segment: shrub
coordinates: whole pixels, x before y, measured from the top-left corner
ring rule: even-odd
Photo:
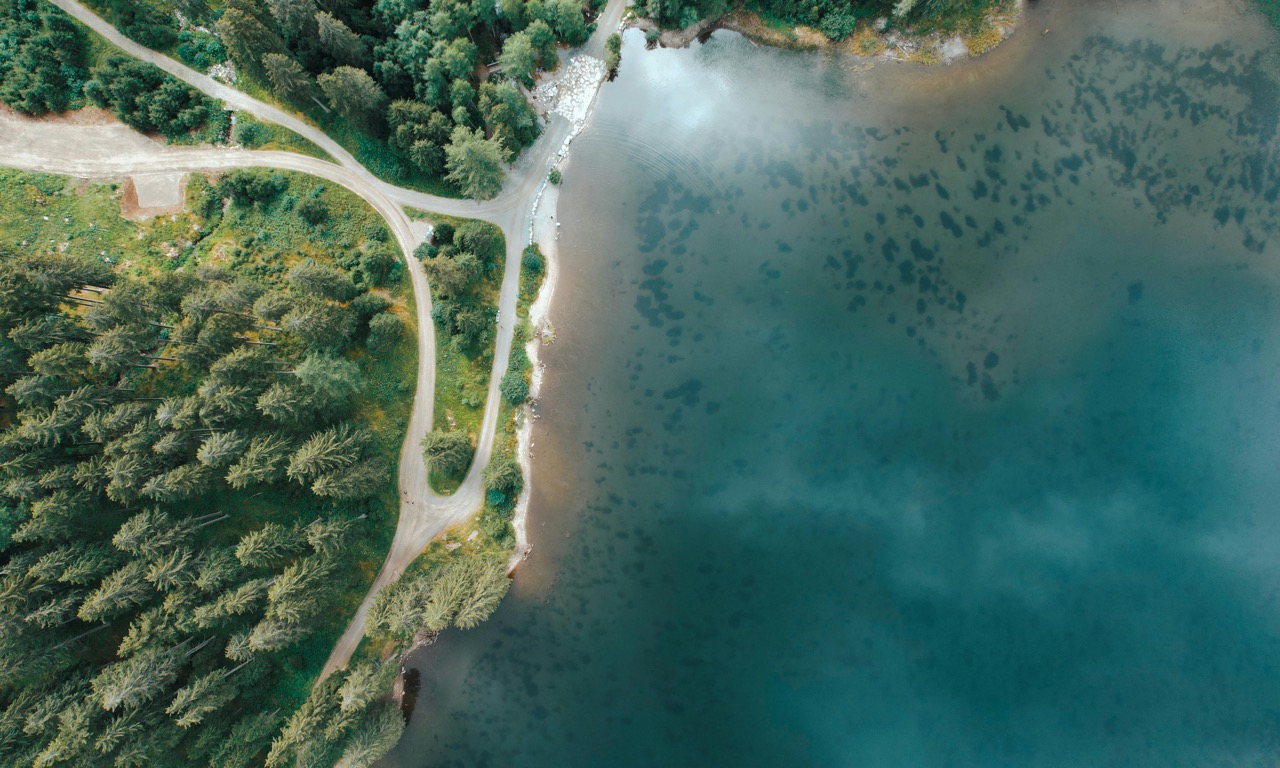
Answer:
[[[542,273],[545,267],[545,258],[541,252],[537,244],[531,244],[524,249],[522,256],[522,268],[533,275],[538,275]]]
[[[66,111],[80,95],[87,73],[85,63],[86,44],[83,34],[60,9],[32,0],[19,0],[0,8],[0,100],[17,110],[29,114]]]
[[[392,346],[402,337],[404,328],[403,321],[397,316],[389,312],[383,312],[374,316],[369,324],[368,346],[372,349],[384,349]]]
[[[504,399],[513,405],[520,405],[529,395],[529,385],[524,376],[522,371],[513,368],[504,375],[500,384],[500,392]]]
[[[440,222],[433,228],[432,242],[437,245],[445,245],[452,244],[455,232],[453,225],[447,222]]]
[[[91,70],[92,80],[85,85],[86,95],[98,106],[111,109],[118,119],[139,131],[158,133],[173,141],[200,130],[205,139],[215,140],[226,119],[219,104],[149,64],[119,56],[112,56]]]
[[[398,281],[400,276],[400,261],[396,254],[386,247],[376,247],[364,254],[360,261],[360,268],[365,277],[365,282],[371,285],[380,286],[394,283]]]
[[[553,185],[559,185],[562,180],[562,176],[561,171],[557,168],[553,168],[548,175],[548,181]]]
[[[329,211],[326,205],[318,199],[313,197],[308,197],[298,204],[296,209],[301,218],[309,224],[316,226],[328,219],[329,215]]]
[[[423,242],[416,247],[414,251],[414,255],[419,261],[423,261],[435,258],[439,252],[439,247],[428,242]]]
[[[482,481],[486,491],[486,501],[492,506],[499,509],[507,509],[518,496],[523,486],[523,475],[520,467],[514,459],[505,456],[493,458],[482,474]]]
[[[215,35],[189,30],[184,30],[178,34],[178,45],[176,50],[179,58],[192,67],[204,70],[227,60],[228,54],[220,39]]]
[[[270,130],[262,124],[255,121],[237,120],[233,135],[235,142],[251,149],[262,146],[270,140]]]

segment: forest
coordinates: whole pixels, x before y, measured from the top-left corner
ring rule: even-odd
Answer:
[[[127,58],[90,37],[59,9],[39,0],[16,0],[0,5],[0,101],[26,115],[64,112],[90,104],[109,109],[120,121],[142,132],[159,134],[176,143],[222,142],[226,139],[230,120],[221,105],[149,64]]]
[[[412,594],[380,613],[379,645],[312,690],[317,673],[384,556],[398,507],[394,470],[413,389],[416,351],[408,283],[383,222],[354,196],[299,175],[243,171],[188,183],[188,213],[136,226],[119,218],[119,189],[71,187],[61,178],[4,171],[0,182],[0,590],[0,765],[367,765],[396,743],[404,716],[384,695],[399,665],[381,660],[421,627],[468,626],[487,615],[505,592],[509,523],[501,516],[472,547],[440,549],[416,566]]]
[[[228,60],[233,63],[237,86],[254,95],[276,100],[305,114],[355,153],[371,170],[389,180],[443,194],[490,198],[501,190],[507,164],[539,135],[539,119],[521,90],[539,69],[555,67],[557,43],[581,44],[590,33],[582,0],[451,0],[429,4],[423,0],[381,0],[371,3],[348,0],[225,0],[91,0],[88,4],[134,40],[171,55],[202,71]],[[26,114],[60,112],[89,103],[108,108],[130,126],[180,142],[225,140],[228,123],[221,106],[147,64],[115,55],[58,9],[42,0],[15,0],[0,10],[0,100]]]

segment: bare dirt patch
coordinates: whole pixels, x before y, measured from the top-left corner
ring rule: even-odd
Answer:
[[[181,213],[185,207],[187,176],[181,173],[164,173],[160,174],[142,174],[125,179],[120,196],[122,217],[134,221],[142,221],[163,215]]]

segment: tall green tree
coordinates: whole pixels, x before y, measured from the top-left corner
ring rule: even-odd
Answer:
[[[261,59],[262,68],[273,91],[276,95],[298,105],[310,105],[312,99],[320,97],[321,93],[313,77],[294,59],[286,54],[270,52],[263,55]]]
[[[316,34],[316,7],[315,0],[268,0],[267,5],[278,26],[283,32],[286,39],[296,44],[300,41],[305,40]]]
[[[481,131],[458,127],[452,132],[450,144],[445,149],[448,178],[467,195],[478,200],[492,199],[501,191],[505,178],[504,164],[506,153],[498,141],[487,139]]]
[[[387,96],[378,83],[363,70],[348,66],[340,66],[331,72],[321,75],[318,79],[319,86],[332,106],[341,114],[359,128],[370,133],[382,133],[385,123],[385,113],[388,103]]]
[[[370,52],[364,41],[339,19],[328,13],[322,11],[315,15],[318,40],[323,50],[344,65],[364,68],[370,65]]]
[[[465,432],[433,430],[422,441],[424,456],[429,468],[433,471],[448,475],[454,474],[465,470],[471,461],[473,450],[470,440]]]
[[[214,27],[215,31],[225,44],[236,65],[245,71],[259,75],[263,74],[262,63],[263,57],[268,54],[286,54],[286,48],[282,40],[263,21],[253,14],[236,7],[227,7]]]
[[[533,75],[537,68],[539,55],[533,44],[530,34],[526,31],[520,31],[510,36],[503,44],[499,58],[499,62],[505,75],[521,82],[527,87],[533,87]]]
[[[485,126],[495,140],[501,144],[509,159],[513,159],[521,149],[531,144],[537,137],[540,131],[537,115],[532,106],[510,82],[497,83],[484,83],[480,90],[480,111],[485,117]]]

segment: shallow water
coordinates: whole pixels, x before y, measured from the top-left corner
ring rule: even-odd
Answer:
[[[1016,38],[983,60],[934,71],[884,66],[859,74],[841,60],[760,49],[732,34],[687,51],[645,51],[636,33],[628,34],[620,78],[605,88],[591,126],[575,144],[561,199],[563,265],[536,444],[531,558],[493,621],[417,654],[424,685],[410,729],[389,766],[1074,766],[1273,765],[1280,748],[1280,511],[1280,326],[1278,94],[1267,29],[1237,2],[1040,2]]]

